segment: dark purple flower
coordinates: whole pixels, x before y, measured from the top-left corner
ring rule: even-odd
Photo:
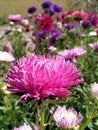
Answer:
[[[52,2],[48,1],[44,1],[41,5],[43,9],[49,8],[54,4]]]
[[[81,21],[81,23],[84,27],[88,27],[91,26],[91,20],[90,20],[85,19]]]
[[[28,13],[32,14],[32,13],[36,12],[37,8],[34,6],[32,6],[28,8]]]
[[[49,44],[53,44],[55,41],[57,37],[61,35],[61,32],[56,28],[54,28],[51,32],[49,42]]]
[[[53,5],[55,12],[63,12],[64,11],[62,7],[57,4],[55,4]]]
[[[36,31],[32,33],[34,34],[32,34],[37,40],[41,40],[41,38],[45,38],[43,37],[51,32],[47,30],[43,30],[39,32]]]
[[[68,24],[67,23],[66,28],[68,31],[73,30],[77,30],[78,37],[79,36],[83,35],[82,34],[81,30],[79,29],[78,25],[74,24]]]

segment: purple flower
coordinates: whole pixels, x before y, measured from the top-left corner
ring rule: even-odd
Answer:
[[[9,84],[9,85],[7,88],[7,90],[13,92],[20,93],[22,94],[21,99],[31,98],[35,98],[38,100],[40,100],[42,98],[46,98],[50,96],[55,96],[61,98],[67,98],[70,93],[70,91],[66,88],[73,86],[74,86],[82,82],[84,82],[83,81],[79,79],[80,73],[77,69],[74,64],[73,64],[68,61],[65,62],[64,58],[61,58],[57,56],[56,57],[50,56],[39,55],[39,56],[32,54],[27,57],[23,57],[19,59],[16,63],[12,64],[7,74],[5,75],[4,80],[5,82]],[[59,74],[58,72],[59,69]]]
[[[49,44],[51,44],[55,43],[56,38],[61,35],[61,32],[56,28],[54,28],[51,32],[49,42]]]
[[[84,27],[88,27],[91,26],[91,20],[90,20],[85,19],[81,21],[81,23]]]
[[[42,6],[43,10],[44,9],[50,8],[53,4],[52,2],[48,1],[44,1],[41,6]]]
[[[54,113],[53,112],[53,117],[57,125],[58,126],[66,129],[70,128],[74,128],[75,127],[79,124],[80,124],[83,119],[80,113],[76,113],[78,112],[72,107],[70,107],[67,111],[66,106],[58,106]]]
[[[28,13],[32,14],[32,13],[36,12],[37,8],[34,6],[32,6],[28,8]]]
[[[68,24],[67,23],[66,28],[68,31],[73,30],[77,30],[78,37],[79,36],[83,35],[82,34],[81,30],[79,29],[78,25],[74,24]]]
[[[55,4],[53,5],[55,12],[63,12],[64,11],[62,7],[57,4]]]
[[[33,34],[32,35],[36,37],[37,40],[40,40],[45,37],[45,35],[49,34],[51,32],[47,30],[42,30],[39,32],[35,32],[37,31],[33,32]]]
[[[91,44],[90,42],[89,46],[95,50],[98,50],[98,41],[96,42]]]

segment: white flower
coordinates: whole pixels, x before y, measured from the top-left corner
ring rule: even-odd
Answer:
[[[0,51],[0,61],[5,62],[11,62],[15,60],[15,58],[9,53],[5,51]]]
[[[91,93],[93,97],[98,97],[98,83],[94,82],[91,86]]]

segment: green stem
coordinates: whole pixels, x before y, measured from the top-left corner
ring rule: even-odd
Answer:
[[[41,116],[40,126],[40,130],[45,130],[44,119],[44,113],[42,113]]]
[[[85,130],[86,126],[89,124],[90,120],[89,118],[86,118],[81,125],[80,124],[79,130]]]

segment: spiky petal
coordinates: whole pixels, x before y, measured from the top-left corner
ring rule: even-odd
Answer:
[[[24,98],[26,99],[28,97],[32,98],[36,98],[38,100],[43,97],[44,98],[46,98],[50,96],[50,95],[59,97],[60,98],[66,98],[70,93],[67,89],[67,87],[73,86],[78,84],[82,82],[82,80],[78,79],[80,75],[80,73],[74,65],[68,61],[66,63],[64,59],[59,57],[45,56],[37,56],[33,54],[26,57],[20,58],[16,63],[16,64],[11,65],[11,67],[6,75],[4,79],[9,85],[7,89],[12,92],[23,93],[23,96],[20,98]]]

